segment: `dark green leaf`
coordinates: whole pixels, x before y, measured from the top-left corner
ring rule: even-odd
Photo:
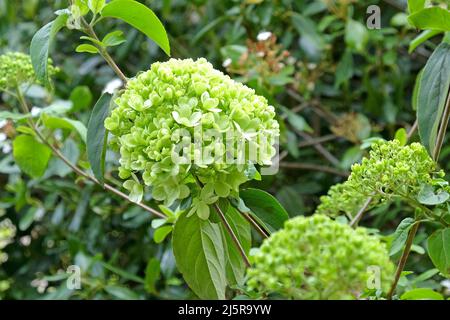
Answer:
[[[145,289],[150,293],[156,293],[156,289],[155,286],[160,276],[160,263],[158,259],[154,258],[153,258],[148,261],[148,263],[145,272]]]
[[[139,296],[131,290],[125,287],[114,285],[109,285],[105,287],[105,291],[112,295],[113,296],[121,300],[138,300]]]
[[[393,239],[390,250],[390,254],[391,256],[396,254],[397,253],[402,249],[406,242],[409,231],[414,223],[415,220],[412,218],[405,218],[405,219],[401,221],[396,230],[393,236]]]
[[[428,253],[434,265],[446,276],[450,276],[450,228],[447,228],[436,231],[428,238]]]
[[[240,191],[240,196],[243,200],[246,206],[251,209],[251,214],[261,222],[263,226],[267,231],[272,232],[282,228],[285,222],[289,217],[286,211],[278,201],[278,200],[268,193],[264,191],[257,189],[249,188]]]
[[[49,53],[50,47],[56,35],[61,28],[64,27],[68,18],[68,14],[65,13],[60,15],[53,21],[47,24],[39,30],[37,32],[33,37],[30,46],[30,53],[32,64],[36,74],[37,79],[41,81],[45,84],[49,84],[48,69],[48,63]]]
[[[111,94],[104,93],[97,102],[94,107],[88,123],[87,134],[87,153],[90,164],[95,177],[103,184],[104,178],[104,167],[106,151],[107,134],[104,125],[104,121],[108,115],[109,111],[109,105],[111,101]]]
[[[101,13],[103,17],[111,17],[120,19],[124,21],[145,34],[157,44],[166,54],[170,56],[170,47],[168,37],[165,28],[153,11],[144,5],[136,1],[130,0],[115,0],[108,3],[103,9]]]
[[[86,144],[87,130],[84,124],[77,120],[73,120],[65,117],[61,117],[51,116],[46,113],[41,113],[41,119],[43,123],[47,128],[54,129],[64,129],[73,130],[77,131],[80,136]]]
[[[235,244],[223,224],[220,224],[222,232],[224,238],[226,259],[226,270],[227,280],[229,285],[244,285],[244,279],[246,266]],[[225,216],[232,229],[247,255],[248,255],[251,247],[251,229],[250,225],[242,215],[232,206],[228,205],[227,209],[225,212]]]
[[[417,108],[418,127],[422,144],[426,147],[430,154],[433,154],[436,142],[437,133],[441,120],[445,105],[446,100],[450,85],[450,44],[445,43],[441,43],[432,54],[423,70],[419,86],[417,99],[418,103]]]
[[[207,220],[201,220],[196,214],[186,218],[186,214],[182,214],[176,222],[173,233],[173,248],[176,261],[179,270],[182,274],[189,287],[202,299],[225,299],[225,290],[227,282],[226,277],[226,266],[224,244],[222,238],[222,233],[219,225]]]

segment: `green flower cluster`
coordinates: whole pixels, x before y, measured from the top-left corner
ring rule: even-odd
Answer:
[[[16,228],[9,219],[6,219],[0,222],[0,265],[4,262],[6,261],[7,257],[6,253],[3,253],[2,250],[4,248],[10,243],[16,232]]]
[[[32,66],[30,56],[19,52],[9,52],[0,56],[0,89],[14,88],[24,83],[30,84],[39,82],[36,79],[34,70]],[[48,70],[49,76],[54,75],[58,69],[52,66],[50,58],[49,60],[48,65]]]
[[[254,266],[248,270],[248,289],[263,293],[278,293],[287,298],[298,299],[357,299],[365,289],[379,289],[386,291],[389,287],[394,271],[394,266],[391,262],[385,246],[377,237],[368,234],[365,228],[352,229],[349,225],[339,223],[324,215],[315,215],[308,217],[299,216],[285,222],[285,228],[275,233],[269,238],[264,241],[259,251],[254,257]]]
[[[370,195],[372,197],[371,206],[398,196],[403,199],[416,199],[421,189],[422,185],[431,183],[434,177],[443,177],[445,172],[437,170],[436,165],[422,145],[418,143],[402,146],[398,140],[388,141],[379,140],[373,144],[368,158],[364,158],[361,163],[353,164],[351,174],[346,182],[333,186],[326,196],[321,197],[321,202],[315,213],[325,214],[335,216],[343,213],[351,217],[355,215]]]
[[[194,61],[190,59],[184,60],[172,59],[166,62],[152,64],[151,69],[142,73],[128,82],[126,89],[116,101],[117,107],[105,121],[105,126],[114,136],[110,144],[121,152],[119,175],[122,179],[130,179],[123,183],[137,202],[142,198],[143,186],[136,174],[140,173],[144,184],[152,187],[152,195],[154,199],[162,201],[168,206],[180,199],[184,199],[191,195],[193,200],[190,214],[196,212],[203,220],[209,217],[209,205],[217,201],[219,197],[226,197],[232,193],[237,193],[241,184],[255,177],[254,165],[269,165],[275,152],[273,145],[265,142],[274,140],[279,134],[279,126],[276,120],[274,108],[268,104],[266,99],[255,94],[254,90],[234,81],[230,77],[215,69],[204,58]],[[240,151],[238,147],[243,142],[259,151],[256,159],[241,160],[249,156],[248,148]]]

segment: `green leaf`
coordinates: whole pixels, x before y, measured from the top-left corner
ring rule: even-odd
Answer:
[[[354,71],[353,57],[351,52],[349,51],[351,50],[346,50],[336,67],[335,80],[335,88],[339,88],[341,84],[348,82],[348,80],[352,78]]]
[[[61,117],[51,116],[46,113],[41,113],[41,117],[42,122],[47,128],[52,129],[64,129],[73,130],[77,131],[81,138],[86,143],[87,130],[84,124],[77,120],[73,120],[65,117]]]
[[[445,103],[450,86],[450,56],[450,44],[445,43],[441,43],[436,49],[429,59],[423,70],[418,90],[417,101],[417,113],[419,133],[422,144],[426,147],[430,154],[433,154],[436,143],[437,132],[440,124],[445,105]]]
[[[402,146],[405,146],[408,140],[407,133],[406,129],[402,128],[400,128],[396,131],[395,135],[395,139],[399,141]]]
[[[445,202],[449,199],[450,195],[446,192],[444,191],[440,191],[437,193],[435,193],[433,186],[429,185],[423,185],[417,197],[419,202],[426,205],[437,205]]]
[[[419,102],[418,101],[418,94],[420,86],[420,82],[423,74],[423,69],[421,69],[416,78],[413,90],[412,99],[412,109],[416,111],[417,112]]]
[[[114,31],[109,33],[103,38],[102,43],[105,46],[116,46],[126,41],[125,37],[123,36],[123,32],[119,30],[118,31]]]
[[[161,269],[159,260],[155,258],[151,258],[153,259],[150,259],[147,265],[145,272],[145,289],[150,293],[156,293],[156,286],[155,288],[156,283],[160,277]]]
[[[77,46],[75,50],[77,52],[83,53],[83,52],[95,54],[99,52],[97,48],[93,45],[89,44],[81,44]]]
[[[186,282],[193,291],[202,299],[225,299],[225,290],[227,282],[226,277],[226,269],[225,252],[221,229],[218,224],[213,223],[209,220],[201,220],[196,214],[188,217],[183,213],[176,222],[173,232],[173,249],[178,269],[182,274]]]
[[[102,11],[102,10],[105,5],[105,0],[88,0],[88,6],[91,11],[95,14],[97,14]]]
[[[120,276],[125,279],[133,281],[137,283],[145,284],[144,283],[144,279],[134,274],[105,262],[101,262],[101,265],[106,269]]]
[[[170,47],[168,37],[165,28],[153,11],[144,5],[136,1],[130,0],[115,0],[108,3],[103,9],[101,13],[103,17],[111,17],[123,20],[124,21],[145,34],[157,44],[166,54],[170,56]]]
[[[64,27],[68,18],[68,14],[66,13],[60,15],[53,21],[47,24],[40,29],[36,33],[33,37],[30,46],[30,51],[31,61],[36,74],[37,79],[46,85],[50,84],[49,83],[48,68],[48,62],[50,46],[52,43],[56,35],[62,27]]]
[[[278,201],[275,197],[264,191],[257,189],[249,188],[240,191],[240,196],[243,200],[246,206],[251,210],[250,214],[258,220],[267,231],[272,232],[282,228],[285,222],[289,217],[287,212]]]
[[[25,114],[15,113],[8,111],[0,111],[0,120],[10,119],[14,121],[25,119],[31,117],[31,114]]]
[[[106,292],[107,292],[113,296],[121,300],[137,300],[140,298],[139,297],[136,293],[129,289],[128,288],[116,285],[109,285],[104,288]]]
[[[223,224],[220,224],[225,245],[226,263],[226,271],[227,281],[229,285],[244,285],[246,266],[234,242]],[[225,214],[226,219],[230,225],[231,228],[235,234],[243,248],[245,253],[248,255],[251,247],[251,229],[250,225],[242,215],[232,206],[228,205]]]
[[[438,34],[442,33],[444,31],[434,30],[426,30],[424,31],[423,31],[416,37],[411,41],[409,47],[408,52],[411,53],[421,44],[431,38]]]
[[[303,117],[292,111],[287,108],[283,107],[282,109],[286,115],[288,122],[297,130],[304,132],[309,132],[309,133],[313,132],[313,130],[306,121]]]
[[[92,112],[88,123],[87,134],[87,154],[90,165],[94,175],[102,184],[104,180],[104,169],[107,141],[107,133],[104,127],[104,122],[109,113],[109,105],[111,101],[111,95],[104,92],[95,105]]]
[[[417,288],[406,292],[402,294],[403,295],[399,298],[402,300],[444,300],[443,296],[439,293],[428,288]]]
[[[154,238],[155,243],[159,244],[159,243],[163,242],[166,237],[172,232],[173,226],[171,225],[169,226],[164,226],[157,229],[155,231],[153,235],[153,240]]]
[[[409,231],[413,225],[415,221],[413,218],[405,218],[405,219],[401,221],[396,230],[393,236],[393,240],[391,246],[389,254],[392,256],[399,252],[402,249],[406,242]]]
[[[292,13],[292,24],[297,31],[301,36],[299,43],[300,46],[310,60],[315,61],[320,60],[323,51],[325,46],[325,42],[322,36],[318,31],[315,22],[308,18],[304,16],[297,13]]]
[[[70,100],[72,103],[72,107],[71,111],[78,111],[90,107],[92,102],[93,97],[89,87],[85,86],[76,86],[72,91],[70,95]]]
[[[433,263],[446,277],[450,276],[450,228],[447,228],[436,231],[428,238],[427,244],[428,246],[428,253]]]
[[[408,18],[409,23],[415,27],[422,30],[429,30],[450,31],[450,11],[446,9],[438,7],[429,7],[431,8],[426,8],[411,14]]]
[[[426,0],[408,0],[408,10],[410,14],[412,14],[424,8]]]
[[[368,30],[363,24],[350,18],[347,22],[345,32],[345,42],[349,48],[353,49],[357,52],[363,52],[369,39],[369,35]]]
[[[40,177],[44,174],[51,156],[51,149],[47,146],[37,141],[34,137],[27,135],[19,135],[14,139],[13,144],[13,155],[17,164],[23,172],[29,175],[34,178]]]

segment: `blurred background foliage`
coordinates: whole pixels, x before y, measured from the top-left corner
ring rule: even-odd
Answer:
[[[215,66],[264,95],[276,107],[282,129],[279,173],[250,184],[274,194],[292,216],[312,213],[318,203],[319,196],[325,194],[331,185],[344,180],[352,163],[359,161],[366,151],[369,140],[378,137],[392,139],[399,128],[410,129],[415,119],[411,98],[416,77],[440,39],[427,42],[411,54],[407,53],[409,43],[418,33],[406,23],[405,0],[367,1],[345,0],[226,0],[218,1],[196,0],[143,1],[163,20],[170,38],[174,58],[205,57]],[[0,126],[0,272],[0,298],[17,299],[53,298],[68,299],[102,298],[137,299],[193,298],[176,269],[170,243],[155,244],[150,214],[77,177],[59,160],[53,158],[44,177],[35,180],[24,176],[14,164],[11,152],[11,141],[21,129],[4,120]],[[37,109],[48,105],[69,108],[69,114],[86,124],[93,106],[103,89],[116,77],[98,55],[73,52],[81,34],[64,30],[58,36],[52,59],[61,70],[54,80],[54,92],[49,93],[39,86],[32,86],[27,97]],[[67,1],[23,0],[0,0],[0,53],[11,51],[28,52],[31,38],[38,29],[52,19],[55,10],[67,7]],[[111,49],[111,54],[128,77],[147,69],[152,62],[167,59],[154,43],[127,25],[103,21],[97,25],[100,37],[117,27],[125,32],[127,43]],[[416,238],[412,256],[406,268],[414,272],[401,278],[400,287],[406,289],[424,286],[443,291],[450,285],[441,281],[423,249],[424,241],[430,232],[424,227]],[[400,220],[409,214],[407,207],[394,203],[369,212],[361,224],[385,235],[391,234]],[[63,153],[82,167],[87,167],[84,145],[75,133],[60,131]],[[83,273],[82,290],[69,290],[66,286],[69,265],[80,265]],[[368,5],[378,5],[381,9],[381,30],[369,30],[366,26]],[[115,169],[116,155],[107,153],[107,178],[120,186]],[[0,107],[3,111],[16,103],[4,94],[0,99]],[[443,149],[441,163],[449,163],[450,147]],[[146,201],[156,206],[148,195]]]

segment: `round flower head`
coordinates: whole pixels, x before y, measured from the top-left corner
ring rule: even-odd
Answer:
[[[263,293],[277,292],[287,298],[300,299],[356,299],[372,283],[375,287],[379,282],[383,291],[388,289],[394,270],[385,246],[377,237],[370,235],[362,228],[353,229],[347,225],[339,223],[324,215],[314,215],[310,217],[300,216],[287,221],[284,229],[280,230],[264,241],[259,251],[254,257],[254,265],[248,271],[248,288]]]
[[[424,147],[418,143],[402,146],[398,140],[388,141],[379,140],[373,144],[368,158],[364,158],[361,163],[353,164],[351,174],[346,182],[332,187],[326,196],[321,197],[321,203],[315,212],[334,216],[342,213],[347,214],[350,218],[356,214],[368,197],[372,197],[371,206],[394,197],[417,198],[422,186],[431,183],[434,176],[443,176],[443,171],[436,170],[436,164],[431,158]]]
[[[202,218],[206,219],[209,215],[209,205],[217,201],[219,197],[226,197],[232,193],[237,193],[239,185],[255,177],[254,165],[269,165],[275,153],[273,143],[279,132],[279,127],[276,121],[274,108],[268,104],[266,99],[255,94],[254,90],[247,87],[216,70],[204,58],[194,61],[190,59],[182,60],[172,59],[163,63],[154,63],[149,71],[142,73],[128,82],[126,89],[116,101],[117,107],[105,121],[105,126],[114,136],[110,143],[121,151],[119,175],[122,179],[129,179],[124,184],[135,200],[140,201],[143,190],[140,177],[145,185],[152,187],[152,195],[154,199],[164,201],[167,206],[177,201],[192,196],[192,208],[190,214],[196,212]]]
[[[39,83],[36,78],[34,70],[32,66],[30,56],[19,52],[10,52],[0,56],[0,89],[14,88],[24,83],[28,84]],[[51,65],[51,61],[49,58],[48,67],[48,72],[50,76],[51,76],[57,72],[57,68],[55,68]]]

